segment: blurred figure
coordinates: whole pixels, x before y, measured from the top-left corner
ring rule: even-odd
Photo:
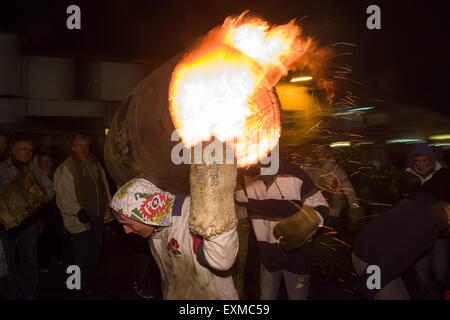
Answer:
[[[296,166],[281,161],[277,175],[262,175],[256,176],[249,171],[235,193],[235,200],[240,203],[247,203],[248,216],[251,220],[258,244],[260,256],[260,300],[277,300],[280,284],[283,279],[287,290],[289,300],[305,300],[309,297],[310,277],[313,255],[313,248],[311,238],[317,229],[322,225],[328,214],[328,204],[322,195],[305,172]]]
[[[361,218],[363,214],[354,189],[346,173],[342,167],[337,164],[331,149],[328,144],[316,144],[313,149],[313,154],[314,160],[303,167],[308,174],[327,200],[330,208],[330,213],[325,224],[336,229],[341,230],[343,226],[342,213],[345,208],[345,197],[347,200],[349,211],[350,228],[357,228],[351,224]]]
[[[40,210],[42,220],[41,229],[41,233],[39,239],[39,256],[40,272],[49,272],[52,266],[62,264],[62,219],[60,214],[56,205],[56,200],[52,198],[52,201],[47,204],[42,208]],[[54,162],[50,154],[43,153],[37,155],[37,159],[39,166],[48,177],[53,181],[54,169]]]
[[[412,196],[421,192],[425,192],[430,194],[440,201],[449,202],[450,196],[450,170],[443,168],[440,163],[436,161],[433,150],[427,144],[421,143],[412,146],[407,161],[408,165],[405,176],[401,181],[407,186],[403,186],[404,194]],[[449,274],[449,233],[443,233],[428,250],[417,262],[414,267],[419,294],[422,299],[441,299],[442,295],[441,289],[448,280]]]
[[[441,166],[443,168],[449,169],[448,165],[444,158],[444,153],[442,149],[438,147],[435,146],[430,149],[432,149],[436,160]]]
[[[39,155],[44,154],[46,154],[50,156],[50,158],[54,158],[54,154],[53,145],[54,144],[53,137],[50,135],[45,135],[41,140],[35,156],[34,156],[32,161],[34,165],[39,165],[38,161],[39,157]]]
[[[39,166],[48,177],[53,180],[54,168],[54,161],[50,154],[46,153],[42,153],[37,155],[37,161]]]
[[[389,209],[389,205],[395,205],[400,196],[397,184],[398,182],[398,176],[392,164],[389,160],[382,146],[376,146],[370,154],[371,160],[367,163],[363,163],[361,171],[357,176],[358,193],[361,199],[365,200],[363,204],[371,215],[375,214],[379,214]]]
[[[38,257],[38,247],[37,249],[39,230],[39,215],[35,213],[21,223],[21,225],[8,231],[7,235],[3,230],[2,238],[4,250],[8,253],[8,265],[11,277],[19,277],[23,282],[23,293],[19,293],[15,298],[33,299],[38,285],[39,274]],[[39,167],[34,166],[30,163],[32,154],[32,145],[30,140],[26,138],[18,138],[12,145],[12,157],[0,164],[0,188],[5,187],[11,179],[18,175],[21,171],[30,168],[39,184],[45,191],[49,199],[53,198],[54,192],[51,181]],[[18,259],[18,270],[16,267],[16,255]],[[15,288],[16,291],[22,288]]]
[[[384,300],[410,300],[411,296],[401,277],[404,272],[409,268],[435,244],[440,232],[449,229],[447,214],[440,202],[435,196],[425,191],[414,195],[411,199],[404,201],[370,221],[355,237],[352,248],[352,260],[354,268],[359,276],[355,285],[356,289],[367,299]],[[379,268],[378,276],[373,269],[368,269],[369,266],[375,266]],[[445,187],[449,187],[448,180]],[[368,286],[369,283],[375,286]]]
[[[90,153],[90,139],[86,136],[78,135],[73,139],[72,150],[74,154],[63,162],[57,169],[55,173],[54,182],[56,193],[56,203],[62,214],[64,225],[71,237],[75,264],[81,268],[81,293],[89,293],[91,284],[97,283],[100,279],[98,275],[98,265],[102,247],[105,213],[111,198],[104,170],[95,158]]]

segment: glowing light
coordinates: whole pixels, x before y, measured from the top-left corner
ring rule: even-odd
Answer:
[[[357,108],[349,110],[349,112],[362,111],[374,109],[374,107],[359,107],[361,108]]]
[[[109,131],[109,128],[105,128],[105,135],[107,135]]]
[[[292,82],[297,82],[308,81],[313,79],[313,77],[309,76],[305,76],[303,77],[299,77],[293,78],[289,81]]]
[[[374,107],[359,107],[361,108],[356,108],[348,110],[344,112],[337,113],[334,115],[348,115],[354,113],[354,112],[363,111],[374,109]]]
[[[330,147],[334,148],[335,147],[349,147],[351,144],[351,142],[347,141],[344,141],[340,142],[334,142],[330,144]]]
[[[359,142],[355,144],[357,145],[372,145],[376,143],[374,142],[368,141],[366,142]]]
[[[443,135],[434,135],[429,137],[428,139],[431,140],[446,140],[450,139],[450,134],[447,134]]]
[[[431,144],[431,146],[442,147],[450,147],[450,143],[433,143],[435,144]]]
[[[425,143],[425,140],[421,139],[393,139],[391,140],[387,140],[386,142],[387,144],[400,143],[407,143],[405,144],[414,143]]]

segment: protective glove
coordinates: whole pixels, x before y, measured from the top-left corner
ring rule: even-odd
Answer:
[[[320,218],[314,209],[309,206],[305,206],[300,210],[289,217],[284,219],[274,227],[273,234],[276,239],[279,240],[279,245],[286,251],[290,251],[294,249],[301,248],[316,232],[320,223]]]
[[[87,210],[82,209],[78,212],[77,216],[80,222],[84,224],[89,222],[90,220],[90,218],[86,211]]]

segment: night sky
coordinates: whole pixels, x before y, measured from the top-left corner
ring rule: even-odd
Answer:
[[[188,47],[199,37],[222,22],[228,15],[237,15],[248,9],[274,24],[284,24],[295,18],[300,19],[305,35],[314,36],[323,46],[344,41],[355,45],[346,61],[354,68],[352,78],[362,83],[359,91],[368,93],[373,99],[380,98],[407,105],[416,106],[443,113],[450,114],[450,108],[447,103],[449,61],[448,34],[450,25],[443,1],[391,1],[319,0],[233,1],[225,0],[203,1],[99,0],[41,0],[28,1],[16,0],[9,3],[2,1],[0,12],[0,30],[23,33],[26,37],[25,50],[27,54],[116,61],[145,62],[154,68]],[[66,9],[71,3],[81,7],[81,30],[67,30],[66,25]],[[367,30],[366,25],[366,9],[371,3],[381,7],[381,30]]]

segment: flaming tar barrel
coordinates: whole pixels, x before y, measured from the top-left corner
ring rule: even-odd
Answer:
[[[237,223],[234,207],[233,193],[236,183],[236,165],[243,166],[255,163],[266,156],[277,144],[281,129],[279,104],[272,88],[278,81],[310,47],[310,40],[304,41],[300,38],[300,29],[292,22],[282,26],[270,26],[266,21],[256,18],[246,18],[245,13],[236,19],[227,18],[222,26],[211,31],[185,54],[175,57],[152,73],[135,88],[114,116],[105,145],[105,159],[109,172],[118,185],[122,185],[127,181],[136,177],[150,180],[161,189],[174,193],[191,193],[191,210],[189,225],[191,232],[207,238],[232,229]],[[215,137],[223,142],[234,141],[234,164],[223,162],[220,155],[211,162],[202,160],[191,165],[174,163],[173,152],[179,141],[173,141],[174,133],[181,138],[186,148],[193,148],[211,140]]]
[[[120,186],[135,177],[147,179],[163,190],[170,192],[174,194],[179,193],[191,194],[191,216],[189,222],[190,229],[193,233],[207,238],[229,230],[237,225],[233,195],[236,184],[236,176],[237,172],[235,158],[233,164],[229,164],[224,157],[221,163],[210,163],[201,158],[201,163],[188,163],[175,164],[171,156],[174,148],[180,143],[171,117],[169,102],[169,93],[170,83],[173,71],[180,59],[180,54],[153,72],[134,89],[117,111],[113,118],[105,143],[105,160],[107,168],[113,179]],[[258,88],[252,103],[255,107],[249,119],[248,127],[255,126],[252,130],[257,131],[259,122],[264,123],[268,117],[274,118],[273,122],[279,122],[279,107],[273,92],[271,88]],[[259,112],[259,107],[266,112]]]
[[[191,164],[185,163],[175,164],[171,156],[173,150],[180,142],[177,134],[172,142],[175,130],[171,117],[169,105],[169,90],[172,73],[181,58],[180,54],[153,72],[134,89],[117,111],[113,118],[105,143],[105,160],[107,168],[113,179],[119,186],[136,177],[147,179],[163,190],[176,194],[180,193],[191,194],[191,216],[189,222],[190,228],[193,233],[207,238],[231,229],[237,224],[233,196],[236,183],[236,177],[237,171],[235,161],[230,165],[224,157],[222,163],[210,163],[201,158],[201,163],[194,163],[193,158]],[[258,92],[258,101],[265,101],[260,106],[280,111],[272,90],[260,90]],[[253,113],[249,118],[257,121],[258,115]],[[203,151],[207,143],[212,141],[203,142]],[[267,118],[268,112],[260,116]],[[280,117],[275,113],[274,118]]]

